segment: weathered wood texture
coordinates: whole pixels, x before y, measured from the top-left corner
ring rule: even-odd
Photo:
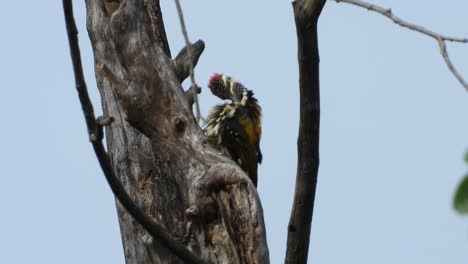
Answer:
[[[111,116],[116,120],[106,129],[107,146],[114,170],[124,184],[128,193],[141,208],[169,230],[172,235],[209,263],[269,263],[262,208],[256,191],[243,171],[231,161],[207,145],[205,136],[196,122],[180,84],[180,74],[186,70],[179,67],[180,61],[175,62],[170,59],[165,33],[156,25],[163,22],[158,2],[147,0],[110,1],[98,0],[87,0],[87,25],[93,48],[96,65],[105,65],[111,76],[95,75],[102,99],[102,106],[106,115]],[[117,203],[126,263],[183,263],[154,238],[153,238]]]
[[[298,41],[299,80],[300,90],[300,123],[298,141],[298,164],[294,202],[288,229],[288,234],[287,249],[285,263],[290,264],[306,264],[307,262],[311,227],[319,164],[319,134],[320,112],[319,73],[319,52],[318,47],[317,24],[319,16],[326,0],[295,0],[293,5]]]

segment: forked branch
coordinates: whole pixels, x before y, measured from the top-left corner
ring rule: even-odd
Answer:
[[[144,213],[134,202],[127,193],[124,187],[115,174],[103,144],[101,134],[102,126],[109,124],[113,120],[110,118],[101,118],[96,121],[93,108],[87,89],[82,68],[81,58],[78,41],[78,34],[73,15],[73,8],[71,0],[63,0],[63,6],[70,50],[74,73],[76,87],[86,122],[90,139],[96,155],[105,176],[114,194],[123,206],[133,217],[141,225],[157,240],[164,245],[178,257],[188,263],[193,263],[200,264],[205,262],[196,256],[186,247],[181,243],[174,239],[164,226],[158,223],[151,217]]]
[[[435,32],[418,25],[407,22],[398,17],[394,15],[391,9],[387,9],[379,6],[362,1],[356,0],[333,0],[338,3],[342,2],[365,8],[370,11],[373,11],[382,15],[390,19],[396,24],[409,29],[420,33],[428,36],[436,40],[439,46],[440,52],[443,58],[449,69],[464,88],[468,93],[468,83],[464,79],[459,73],[451,61],[447,51],[446,42],[468,43],[468,38],[458,38],[446,36]]]

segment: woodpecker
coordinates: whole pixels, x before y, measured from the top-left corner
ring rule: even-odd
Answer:
[[[209,142],[233,160],[245,171],[257,188],[257,173],[258,165],[262,160],[262,154],[259,146],[262,131],[261,122],[261,108],[253,92],[237,81],[227,75],[215,73],[209,80],[208,86],[213,94],[223,100],[230,100],[231,102],[214,106],[209,113],[206,123],[206,129]]]

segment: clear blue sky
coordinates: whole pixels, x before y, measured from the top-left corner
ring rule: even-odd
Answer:
[[[468,168],[462,162],[463,153],[468,146],[468,96],[446,67],[433,40],[396,26],[385,18],[353,6],[329,2],[320,20],[321,81],[322,87],[321,162],[309,261],[317,264],[340,263],[384,264],[405,263],[468,263],[468,219],[456,215],[451,208],[451,200],[455,186]],[[3,0],[0,12],[0,71],[1,81],[0,114],[2,125],[0,132],[0,263],[124,263],[123,254],[113,197],[91,150],[74,86],[62,12],[61,1],[25,1]],[[182,1],[191,39],[205,39],[206,49],[196,70],[197,81],[204,86],[213,71],[231,74],[255,91],[264,110],[263,164],[260,168],[259,192],[263,203],[272,263],[282,263],[285,250],[286,230],[292,200],[296,167],[296,143],[298,123],[298,91],[295,30],[290,1]],[[390,7],[398,15],[442,33],[468,37],[468,1],[381,1],[372,1]],[[85,25],[84,1],[75,1],[85,70],[89,88],[97,109],[100,104],[94,80],[93,60]],[[169,39],[174,55],[183,45],[173,1],[162,1]],[[468,45],[449,44],[449,53],[461,73],[468,79]],[[218,101],[205,90],[200,99],[203,114]]]

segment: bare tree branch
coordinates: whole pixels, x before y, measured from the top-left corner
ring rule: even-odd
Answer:
[[[175,0],[176,7],[177,9],[180,22],[183,35],[185,40],[187,53],[190,59],[189,62],[189,70],[191,83],[191,87],[189,91],[193,91],[191,93],[194,99],[196,111],[196,116],[197,122],[199,122],[201,117],[200,108],[198,98],[198,86],[196,83],[194,73],[194,60],[195,60],[193,55],[192,46],[189,40],[187,31],[185,23],[182,9],[179,0]]]
[[[459,38],[451,37],[439,34],[423,27],[418,25],[407,22],[398,17],[394,15],[391,9],[387,9],[376,5],[361,1],[357,0],[333,0],[338,3],[342,2],[365,8],[368,10],[376,12],[390,19],[396,24],[409,29],[431,37],[436,40],[439,46],[441,54],[443,58],[449,69],[464,88],[468,92],[468,84],[456,69],[451,61],[447,51],[446,42],[468,43],[468,38]]]
[[[294,201],[288,228],[288,237],[285,264],[307,264],[309,243],[317,181],[319,162],[319,135],[320,113],[319,68],[319,57],[317,27],[317,22],[326,0],[295,0],[293,5],[298,41],[298,51],[300,95],[300,124],[298,142],[298,163]]]
[[[101,140],[103,138],[98,136],[100,128],[102,131],[102,126],[111,123],[112,118],[101,118],[96,121],[92,104],[88,94],[83,72],[78,41],[78,33],[73,15],[73,8],[71,0],[63,0],[63,5],[66,25],[70,49],[75,79],[76,87],[86,122],[90,139],[96,155],[104,174],[114,194],[120,202],[125,208],[153,237],[164,245],[178,257],[188,263],[193,263],[200,264],[205,262],[195,255],[184,245],[173,238],[166,228],[159,224],[154,219],[147,215],[137,206],[126,192],[122,184],[115,175],[109,159]]]

